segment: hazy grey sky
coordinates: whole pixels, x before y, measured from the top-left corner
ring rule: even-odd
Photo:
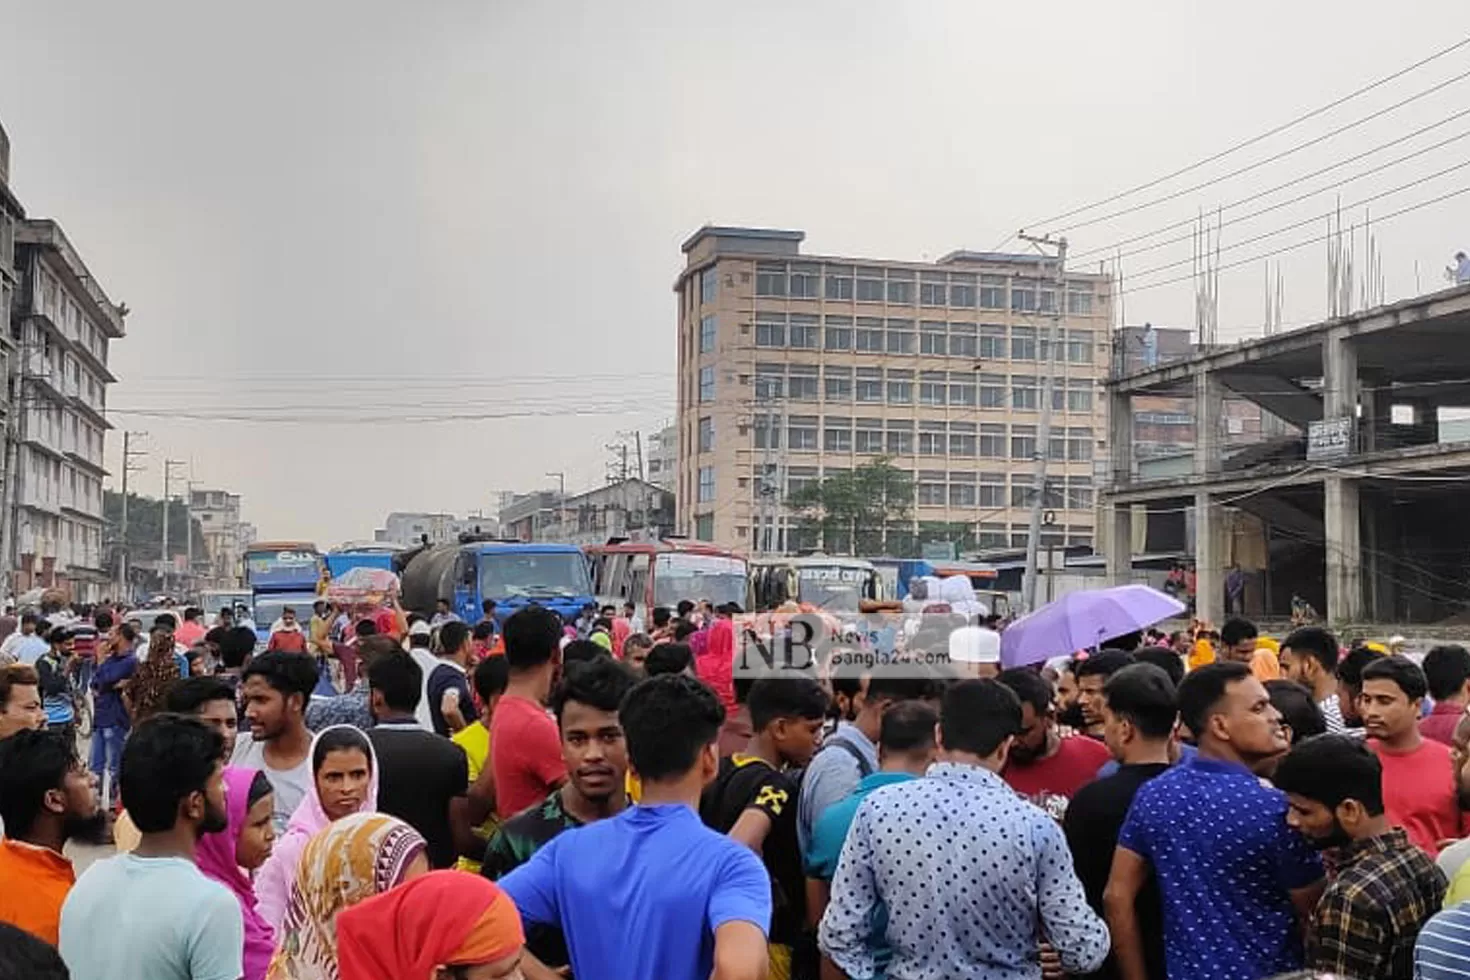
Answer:
[[[1381,4],[1355,0],[1063,3],[1046,6],[957,2],[531,3],[260,2],[252,4],[0,0],[0,117],[12,139],[12,185],[32,214],[57,217],[112,297],[130,304],[129,337],[113,346],[113,407],[166,413],[166,417],[118,416],[117,427],[147,430],[151,465],[138,487],[158,494],[162,456],[191,459],[196,480],[243,493],[246,515],[269,537],[310,535],[323,544],[369,535],[388,510],[491,508],[494,490],[550,487],[547,470],[566,470],[569,492],[601,479],[605,445],[619,429],[652,428],[672,416],[678,243],[704,221],[803,228],[809,251],[902,258],[934,257],[955,247],[990,248],[1018,227],[1169,171],[1316,106],[1457,40],[1453,3],[1400,1],[1386,24]],[[1227,203],[1444,119],[1467,105],[1465,80],[1307,152],[1126,218],[1069,233],[1077,253]],[[1389,299],[1436,287],[1449,254],[1470,242],[1468,194],[1379,228]],[[1164,193],[1263,157],[1470,70],[1469,48],[1310,124],[1162,189]],[[1221,333],[1230,339],[1261,330],[1264,266],[1257,261],[1222,277]],[[1324,245],[1283,256],[1288,323],[1321,316],[1325,299]],[[1347,204],[1470,159],[1468,139],[1343,188]],[[1191,325],[1191,290],[1184,284],[1126,295],[1128,321]],[[1327,195],[1224,230],[1227,245],[1328,210]],[[1470,185],[1470,167],[1373,204],[1378,215]],[[1470,117],[1306,186],[1339,179],[1470,128]],[[1319,222],[1222,256],[1233,261],[1322,233]],[[592,412],[430,423],[384,422],[383,417],[566,412]],[[1125,274],[1189,256],[1188,245],[1124,260]],[[191,420],[275,406],[294,422]],[[372,421],[325,424],[323,411]],[[116,474],[121,436],[107,445]]]

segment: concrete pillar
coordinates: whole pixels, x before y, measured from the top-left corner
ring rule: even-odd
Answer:
[[[1329,472],[1324,479],[1325,568],[1327,616],[1331,622],[1338,624],[1360,622],[1365,618],[1361,572],[1362,549],[1361,544],[1359,487],[1356,479]]]
[[[1222,469],[1222,440],[1224,388],[1213,374],[1202,369],[1194,377],[1195,399],[1195,429],[1194,472],[1198,475],[1217,473]]]
[[[1345,329],[1337,329],[1328,333],[1323,345],[1323,379],[1324,419],[1347,417],[1356,417],[1359,395],[1358,361],[1356,348],[1351,337]]]
[[[1130,395],[1114,390],[1109,393],[1109,447],[1110,463],[1109,472],[1112,485],[1118,485],[1131,481],[1133,474],[1134,455],[1133,446],[1133,415]]]
[[[1224,617],[1223,510],[1213,502],[1208,491],[1197,491],[1195,495],[1194,514],[1196,593],[1197,616],[1218,626]]]
[[[1109,524],[1108,530],[1107,571],[1110,585],[1124,585],[1131,583],[1131,564],[1133,552],[1133,511],[1131,505],[1111,504],[1108,509]]]

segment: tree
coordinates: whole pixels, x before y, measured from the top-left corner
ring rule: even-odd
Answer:
[[[162,524],[163,506],[160,500],[131,493],[128,496],[129,522],[127,547],[131,562],[157,560],[162,544]],[[183,555],[189,542],[187,506],[175,499],[169,507],[169,558]],[[121,494],[110,491],[104,491],[104,520],[109,531],[109,545],[116,545],[121,525]],[[193,562],[208,558],[201,523],[195,518],[193,524]]]
[[[914,483],[910,474],[893,466],[885,456],[849,471],[838,473],[803,487],[785,499],[786,508],[798,516],[797,530],[805,541],[829,553],[857,555],[887,555],[892,547],[901,551],[911,550],[913,537],[911,510],[914,499]]]

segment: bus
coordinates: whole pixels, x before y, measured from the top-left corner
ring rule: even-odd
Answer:
[[[863,559],[815,554],[803,557],[758,559],[750,563],[749,609],[753,611],[774,609],[789,600],[837,613],[858,614],[864,600],[881,601],[883,591],[877,571],[872,563]]]
[[[263,642],[268,640],[272,624],[279,619],[284,608],[292,607],[302,621],[309,619],[323,578],[322,556],[313,543],[304,541],[278,541],[274,542],[256,542],[248,546],[244,555],[246,581],[251,593],[252,613],[258,638]]]
[[[707,600],[717,607],[729,603],[744,604],[747,600],[748,565],[745,559],[731,552],[706,544],[667,539],[655,541],[615,541],[583,548],[591,567],[594,590],[600,605],[619,605],[631,601],[645,623],[651,623],[649,612],[658,605],[674,610],[681,600]]]

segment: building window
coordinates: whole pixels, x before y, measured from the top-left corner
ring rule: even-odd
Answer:
[[[715,314],[709,314],[702,317],[700,321],[699,352],[705,354],[713,352],[715,348],[717,329],[717,318]]]
[[[948,352],[951,356],[973,358],[977,356],[976,324],[971,323],[954,323],[949,326],[949,348]]]
[[[905,456],[913,455],[914,449],[914,434],[911,427],[912,423],[906,422],[890,422],[886,434],[886,447],[888,455]],[[899,429],[895,426],[904,426]]]
[[[960,508],[974,508],[977,504],[977,488],[975,484],[966,482],[955,482],[958,478],[959,474],[952,474],[949,489],[949,503],[951,507]],[[973,479],[973,474],[966,475]]]
[[[703,503],[712,502],[715,498],[715,478],[713,466],[702,466],[698,468],[697,502]]]
[[[789,451],[816,451],[818,447],[818,421],[816,416],[790,416],[788,422],[787,435]]]
[[[1014,508],[1023,508],[1031,506],[1033,495],[1033,489],[1032,478],[1028,475],[1014,475],[1012,479],[1009,498],[1010,506]]]
[[[918,505],[923,506],[933,506],[942,507],[946,505],[947,499],[947,485],[945,481],[945,474],[941,471],[920,471],[917,489]]]
[[[1004,472],[988,472],[980,474],[980,480],[977,505],[981,507],[994,508],[998,509],[1006,507],[1006,476]]]
[[[786,320],[785,315],[765,313],[758,313],[756,317],[755,329],[756,347],[779,348],[786,346]]]
[[[1093,392],[1088,388],[1070,388],[1067,392],[1067,408],[1073,412],[1091,412],[1093,404]],[[1082,384],[1086,384],[1085,380]]]
[[[1011,360],[1036,360],[1037,354],[1037,347],[1036,332],[1034,328],[1017,326],[1012,329],[1011,353]]]
[[[845,402],[850,402],[853,398],[852,368],[829,367],[824,369],[825,393],[826,401]]]
[[[1007,398],[1006,377],[1001,375],[980,374],[979,379],[979,404],[982,409],[1002,409],[1006,406]]]
[[[952,274],[950,278],[950,305],[953,307],[971,309],[975,308],[977,300],[976,279],[974,275],[958,274]]]
[[[1048,459],[1052,461],[1066,461],[1066,432],[1053,430],[1048,439]]]
[[[980,523],[978,527],[977,544],[980,549],[998,549],[1008,547],[1008,536],[1005,524],[993,523]]]
[[[1067,359],[1070,363],[1079,364],[1087,364],[1092,362],[1093,342],[1093,335],[1091,331],[1070,330],[1067,334]]]
[[[913,403],[914,392],[911,372],[903,371],[889,371],[887,385],[887,400],[889,404],[907,405]]]
[[[947,374],[943,372],[926,372],[921,373],[920,381],[919,400],[921,405],[940,406],[947,404],[948,387]]]
[[[948,347],[947,324],[943,322],[929,321],[922,321],[920,329],[920,354],[943,356],[949,352]]]
[[[799,401],[816,401],[819,397],[819,382],[816,365],[800,365],[794,364],[790,366],[787,382],[788,388],[787,396],[790,400]]]
[[[1089,428],[1071,428],[1067,434],[1067,459],[1076,462],[1090,462],[1093,457],[1093,431]]]
[[[978,355],[981,359],[989,361],[1002,360],[1007,359],[1008,349],[1006,329],[1003,325],[984,324],[980,326],[979,348]]]
[[[891,354],[914,354],[915,346],[912,320],[889,320],[886,338],[886,351]]]
[[[703,453],[714,452],[714,430],[712,417],[701,417],[698,422],[698,452]]]
[[[848,351],[852,349],[853,343],[853,331],[851,327],[851,319],[846,317],[827,317],[824,326],[824,346],[826,350],[843,351]]]
[[[714,540],[714,514],[695,515],[695,540],[710,542]]]
[[[817,349],[821,346],[820,333],[817,317],[799,314],[792,314],[790,318],[790,347],[798,349]]]
[[[1013,427],[1010,441],[1011,445],[1010,458],[1017,460],[1035,460],[1037,453],[1036,427],[1018,425]]]
[[[1036,285],[1033,281],[1017,279],[1012,283],[1011,294],[1011,309],[1015,312],[1035,312],[1037,308],[1037,290]]]
[[[967,458],[974,458],[977,454],[977,437],[973,429],[973,425],[964,423],[951,423],[951,431],[949,435],[949,454],[954,457]],[[954,431],[962,425],[970,425],[970,431]]]
[[[1005,458],[1007,454],[1007,437],[1006,426],[1002,424],[982,424],[980,428],[979,447],[979,455],[983,458]]]
[[[1039,292],[1038,299],[1038,311],[1045,313],[1056,313],[1056,295],[1055,290],[1043,287]]]
[[[1067,493],[1066,508],[1077,510],[1091,510],[1093,506],[1093,491],[1090,478],[1072,478],[1068,480],[1066,489]]]
[[[943,274],[933,274],[925,273],[921,278],[919,291],[920,305],[934,307],[943,307],[947,305],[948,296],[947,277]]]
[[[1005,309],[1007,281],[1005,276],[984,275],[980,276],[980,288],[979,297],[980,307],[986,309]]]
[[[864,326],[865,323],[882,323],[868,318],[860,318],[858,321],[859,325],[856,331],[856,351],[878,353],[882,352],[884,348],[884,332],[880,327]]]
[[[757,415],[753,417],[754,435],[754,445],[756,449],[779,449],[781,445],[781,430],[782,418],[778,415]]]
[[[713,366],[701,367],[699,373],[698,398],[699,402],[704,403],[713,402],[715,395],[715,383],[714,370]]]
[[[1067,295],[1067,312],[1072,315],[1090,315],[1093,311],[1093,297],[1090,289],[1084,292],[1069,291]]]
[[[883,398],[883,391],[882,368],[857,368],[856,398],[857,402],[881,402]]]
[[[763,297],[784,297],[787,292],[787,284],[786,267],[784,263],[757,263],[756,295]]]
[[[1013,376],[1011,380],[1012,386],[1011,406],[1016,410],[1026,410],[1035,411],[1039,406],[1039,396],[1036,377],[1018,376]]]
[[[973,377],[952,371],[950,375],[949,394],[950,402],[955,405],[973,407],[977,406],[977,386]]]
[[[866,418],[858,418],[856,422],[855,435],[855,449],[856,453],[873,454],[882,453],[884,448],[884,431],[882,419]]]
[[[890,304],[901,305],[913,305],[915,299],[914,276],[912,272],[897,270],[889,270],[887,276],[887,300]]]
[[[755,394],[758,399],[768,400],[783,398],[784,390],[784,371],[782,365],[762,364],[756,364]]]
[[[701,304],[711,304],[716,300],[718,289],[718,274],[716,268],[711,267],[703,270],[700,275]]]
[[[794,298],[805,298],[814,299],[819,296],[820,278],[820,267],[808,265],[793,265],[790,270],[789,283],[789,297]]]
[[[885,294],[885,287],[882,269],[858,268],[856,275],[856,299],[860,302],[883,302]]]
[[[851,419],[844,417],[827,416],[823,422],[823,447],[825,451],[847,453],[851,452],[853,448],[853,439]]]
[[[853,266],[826,266],[825,271],[825,295],[828,300],[849,301],[854,300],[854,287]]]

